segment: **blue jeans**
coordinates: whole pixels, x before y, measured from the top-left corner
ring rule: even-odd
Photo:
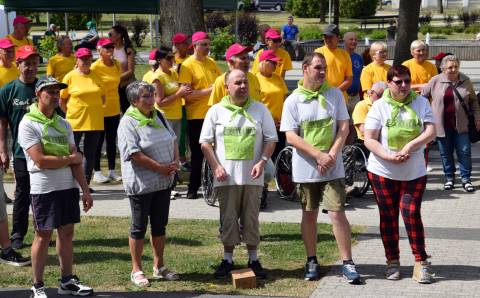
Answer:
[[[460,174],[462,183],[470,182],[470,178],[472,169],[471,154],[471,145],[469,139],[468,133],[459,133],[453,129],[445,129],[445,137],[439,137],[437,138],[445,176],[447,180],[454,180],[456,168],[453,153],[455,149],[460,169]]]

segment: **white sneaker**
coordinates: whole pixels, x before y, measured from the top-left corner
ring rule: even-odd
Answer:
[[[117,181],[122,181],[122,177],[120,175],[116,174],[115,170],[109,170],[108,178],[114,181],[119,182]]]
[[[96,171],[94,172],[94,176],[93,178],[94,182],[99,183],[106,183],[110,181],[110,179],[102,174],[101,171]]]
[[[47,296],[46,292],[45,287],[35,288],[33,285],[30,290],[32,292],[30,297],[35,298],[47,298]]]

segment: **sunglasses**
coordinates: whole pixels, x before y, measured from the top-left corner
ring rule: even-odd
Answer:
[[[278,39],[273,39],[271,40],[275,43],[279,43],[283,40],[280,38]]]
[[[392,80],[393,83],[399,87],[401,87],[403,84],[408,85],[411,83],[411,79],[406,79],[404,80]]]
[[[114,49],[114,45],[110,45],[112,44],[103,46],[103,48],[108,49]]]

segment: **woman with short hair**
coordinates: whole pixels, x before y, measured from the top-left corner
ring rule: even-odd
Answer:
[[[370,57],[372,58],[372,62],[365,67],[362,71],[360,79],[362,91],[365,92],[371,89],[374,83],[381,81],[386,81],[387,77],[387,72],[391,65],[386,64],[385,61],[387,58],[387,45],[383,42],[374,42],[370,47]]]
[[[52,76],[56,79],[61,82],[66,74],[71,71],[75,67],[76,61],[73,51],[73,45],[71,39],[67,36],[60,36],[56,42],[58,53],[52,57],[48,60],[47,69],[47,75]]]
[[[129,198],[132,214],[129,242],[132,264],[131,280],[136,286],[147,287],[149,282],[142,270],[141,260],[146,229],[149,221],[151,226],[151,241],[153,256],[153,279],[163,278],[167,280],[175,280],[179,278],[178,274],[167,269],[164,264],[165,231],[168,222],[171,188],[178,165],[178,147],[175,141],[176,136],[169,124],[155,108],[154,94],[155,90],[153,86],[145,82],[136,81],[130,84],[126,90],[128,99],[131,105],[122,118],[118,130],[118,140],[124,189]]]
[[[433,112],[437,120],[436,133],[438,143],[445,177],[444,190],[452,190],[454,187],[456,170],[453,152],[456,151],[458,162],[460,166],[460,173],[462,185],[465,191],[470,192],[476,191],[471,182],[472,163],[471,156],[471,146],[468,133],[468,118],[461,101],[465,102],[465,107],[474,115],[475,119],[476,128],[480,130],[480,110],[477,98],[470,78],[459,71],[460,63],[459,59],[455,55],[450,55],[443,58],[441,65],[442,73],[432,78],[422,90],[422,95],[431,98],[431,104]]]

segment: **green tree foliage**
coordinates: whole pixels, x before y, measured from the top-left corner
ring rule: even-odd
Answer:
[[[294,15],[298,17],[313,18],[319,18],[321,15],[321,10],[322,2],[328,2],[328,0],[287,0],[286,4],[285,9],[290,12]]]
[[[40,40],[38,49],[41,56],[41,57],[46,58],[48,59],[56,54],[57,54],[58,49],[57,51],[56,41],[55,37],[51,36],[45,36]]]
[[[88,21],[95,20],[98,25],[101,18],[101,14],[94,15],[87,13],[68,13],[68,24],[69,30],[87,30],[86,24]],[[59,25],[63,27],[64,21],[64,13],[55,13],[51,15],[50,22]]]
[[[210,46],[210,52],[213,58],[216,60],[220,59],[225,53],[228,47],[234,43],[235,41],[235,36],[230,33],[230,29],[231,28],[227,27],[222,29],[218,28],[214,31]]]
[[[350,18],[356,18],[364,16],[373,16],[376,12],[376,8],[378,4],[378,0],[340,0],[340,16]]]

